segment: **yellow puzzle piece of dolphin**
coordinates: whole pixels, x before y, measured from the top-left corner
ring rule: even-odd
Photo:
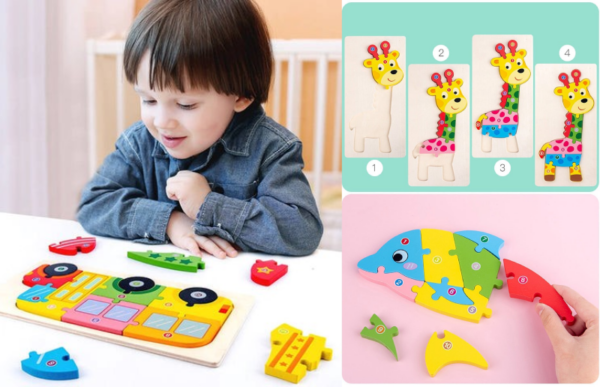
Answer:
[[[464,288],[465,295],[473,301],[474,305],[463,305],[454,303],[441,296],[437,301],[430,298],[436,291],[429,285],[426,283],[421,287],[413,286],[412,291],[418,294],[415,299],[416,303],[434,311],[470,322],[479,323],[482,316],[490,318],[492,314],[492,310],[486,307],[489,300],[480,294],[481,286],[477,285],[474,290]]]
[[[460,363],[472,365],[487,370],[488,364],[484,357],[470,344],[453,333],[444,330],[444,338],[441,339],[437,337],[437,332],[434,332],[427,345],[425,356],[426,366],[430,376],[434,377],[440,369],[449,364]]]
[[[331,360],[332,356],[332,350],[325,347],[326,338],[314,335],[302,336],[302,331],[295,328],[287,324],[282,324],[271,332],[271,342],[272,346],[271,353],[265,366],[265,374],[273,376],[294,383],[298,383],[306,374],[307,370],[311,371],[317,368],[321,359],[327,360]]]
[[[441,283],[442,278],[447,277],[449,280],[447,284],[451,286],[464,287],[458,256],[449,254],[449,251],[456,249],[453,233],[448,231],[432,229],[422,229],[421,233],[423,249],[429,249],[431,254],[423,254],[423,260],[425,279],[426,282]]]

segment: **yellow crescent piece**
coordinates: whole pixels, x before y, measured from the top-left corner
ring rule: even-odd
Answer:
[[[457,363],[462,363],[472,365],[484,369],[488,369],[488,363],[480,353],[470,344],[461,338],[450,332],[444,330],[444,338],[441,339],[437,337],[437,332],[434,332],[429,341],[426,350],[425,356],[426,366],[430,376],[434,377],[440,369],[447,365]]]

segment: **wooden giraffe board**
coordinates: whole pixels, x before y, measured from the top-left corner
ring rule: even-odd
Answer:
[[[37,265],[32,272],[18,276],[0,286],[0,315],[128,347],[211,367],[218,367],[229,350],[254,304],[254,297],[246,295],[205,289],[201,292],[185,292],[189,289],[199,290],[185,285],[164,281],[159,284],[145,277],[134,277],[106,271],[88,271],[88,267],[80,269],[71,264],[59,264],[49,265],[45,262]],[[170,328],[166,329],[153,323],[159,316],[170,321]],[[53,289],[52,278],[61,278]],[[94,324],[101,324],[102,328],[89,328]],[[128,335],[118,334],[127,330],[133,333]],[[178,344],[166,344],[169,340],[175,340]],[[48,307],[39,309],[45,300]],[[95,316],[90,308],[100,311]],[[69,293],[69,287],[76,289]]]

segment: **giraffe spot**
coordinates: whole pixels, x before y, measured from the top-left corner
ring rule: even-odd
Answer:
[[[494,114],[497,114],[499,111],[500,110],[495,110],[490,113]]]
[[[495,130],[494,133],[495,135],[499,135],[500,134],[499,130]]]
[[[439,146],[443,143],[441,141],[437,141],[436,145]]]
[[[567,157],[567,161],[572,162],[573,161],[573,157],[569,156]]]
[[[577,126],[580,128],[582,128],[583,121],[582,120],[577,122]]]
[[[512,105],[512,109],[515,110],[519,109],[518,108],[518,104],[516,103]]]
[[[582,144],[580,144],[577,146],[577,149],[580,153],[582,150]]]
[[[428,141],[432,143],[436,141],[436,139],[429,139]]]
[[[510,117],[504,117],[503,120],[504,123],[506,123],[510,122]]]
[[[572,146],[570,146],[567,148],[567,152],[572,152],[574,151],[574,147]]]
[[[561,144],[563,141],[563,139],[559,139],[561,140],[556,140],[556,143]]]
[[[450,133],[449,137],[452,139],[456,138],[455,137],[455,133],[453,132],[454,133]]]
[[[495,122],[496,118],[495,120],[495,117],[490,117],[489,120],[491,122]]]
[[[516,113],[513,117],[513,121],[516,122],[518,122],[518,116]]]
[[[442,136],[444,136],[444,138],[447,134],[447,133],[444,129]]]
[[[515,91],[513,95],[514,95],[515,98],[518,98],[519,96],[519,91]]]
[[[576,137],[577,139],[581,139],[582,135],[581,133],[577,133]]]
[[[454,127],[455,125],[455,120],[451,122],[451,126]]]
[[[441,152],[446,152],[447,148],[447,146],[443,145],[445,146],[443,146],[440,148]]]
[[[559,149],[559,147],[558,146],[554,146],[553,149],[554,151],[558,151]]]
[[[432,150],[432,146],[429,145],[425,148],[429,151],[431,151]]]
[[[505,116],[505,112],[500,112],[500,115],[499,113],[500,117],[504,117]]]
[[[450,151],[455,151],[455,144],[451,144],[450,149],[452,150]]]

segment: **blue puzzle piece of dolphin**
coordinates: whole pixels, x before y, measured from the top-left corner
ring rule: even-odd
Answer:
[[[442,278],[442,283],[440,284],[429,282],[426,283],[431,286],[436,292],[430,297],[434,300],[438,300],[441,296],[450,301],[457,304],[468,305],[472,305],[475,303],[464,293],[464,289],[462,287],[450,286],[448,284],[449,280],[446,276]]]
[[[472,241],[478,245],[474,250],[479,253],[485,248],[487,250],[497,258],[501,260],[499,253],[500,248],[502,248],[504,244],[503,240],[491,234],[479,231],[467,231],[460,231],[455,233],[460,235]]]

